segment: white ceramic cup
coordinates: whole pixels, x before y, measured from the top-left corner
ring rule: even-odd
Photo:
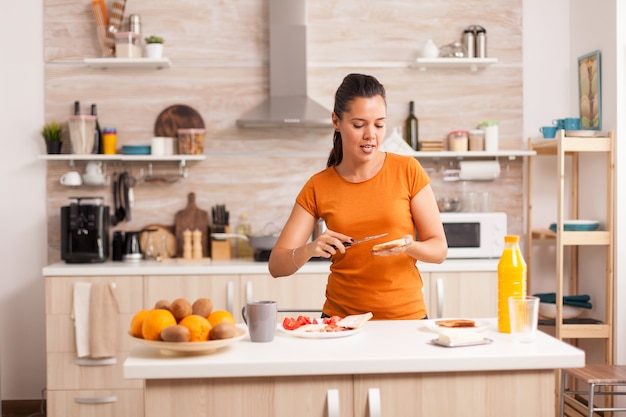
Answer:
[[[69,186],[78,186],[82,185],[82,178],[79,172],[75,171],[68,171],[60,177],[60,182],[62,185]]]
[[[247,303],[242,309],[242,316],[244,321],[248,327],[251,342],[270,342],[274,339],[277,323],[277,301],[262,300],[264,301],[255,301]]]
[[[526,343],[533,342],[536,337],[538,321],[539,298],[534,296],[511,296],[508,300],[509,307],[510,325],[511,333],[513,341],[517,342]]]
[[[156,156],[160,156],[165,155],[165,139],[167,138],[161,137],[153,137],[151,141],[151,154]]]

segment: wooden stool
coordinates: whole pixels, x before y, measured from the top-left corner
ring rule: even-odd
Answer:
[[[626,365],[589,364],[583,368],[562,369],[561,376],[560,409],[560,417],[564,416],[566,399],[577,407],[575,409],[582,414],[582,410],[587,410],[587,417],[593,417],[594,412],[613,412],[618,411],[622,412],[626,411],[626,407],[596,407],[593,399],[597,396],[607,396],[626,395],[626,391],[613,391],[612,387],[626,386]],[[574,377],[576,381],[581,381],[589,385],[588,390],[582,390],[568,389],[566,386],[566,375]],[[587,404],[583,401],[585,396],[587,397]]]

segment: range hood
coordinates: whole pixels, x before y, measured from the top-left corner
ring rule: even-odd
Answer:
[[[269,67],[270,78],[269,83],[270,93],[269,98],[237,120],[237,125],[244,128],[275,127],[331,127],[331,111],[307,96],[306,17],[305,0],[269,0]]]

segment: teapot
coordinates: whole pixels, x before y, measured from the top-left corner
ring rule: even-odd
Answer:
[[[439,49],[435,44],[432,39],[428,39],[422,47],[421,50],[421,56],[424,58],[437,58],[439,55]]]

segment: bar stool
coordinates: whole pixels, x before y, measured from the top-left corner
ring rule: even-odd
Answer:
[[[565,416],[565,401],[567,396],[568,402],[578,407],[576,409],[582,415],[582,410],[587,410],[587,417],[593,417],[594,412],[626,412],[626,407],[595,407],[594,400],[596,396],[609,396],[626,395],[626,391],[613,391],[612,388],[626,386],[626,365],[590,364],[582,368],[563,369],[561,373],[560,414],[561,417]],[[567,375],[572,376],[575,380],[588,384],[588,390],[567,389],[566,385]],[[587,403],[583,402],[585,397],[587,397]]]

